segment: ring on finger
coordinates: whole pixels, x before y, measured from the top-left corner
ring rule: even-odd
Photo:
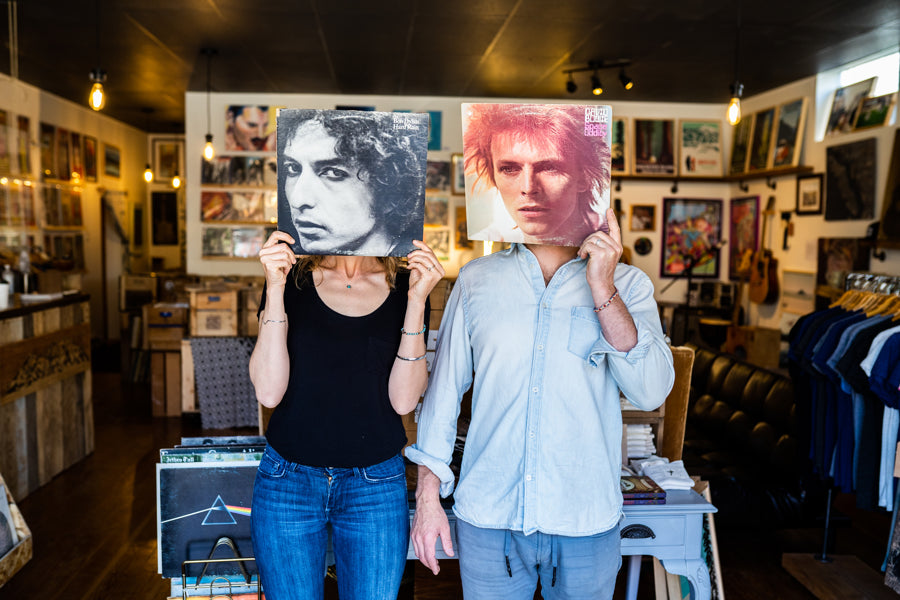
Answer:
[[[432,271],[434,267],[432,266],[434,265],[427,267],[428,272],[429,271]]]

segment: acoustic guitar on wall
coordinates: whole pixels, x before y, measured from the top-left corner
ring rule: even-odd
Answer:
[[[763,241],[762,246],[754,255],[748,290],[748,297],[751,302],[758,304],[766,304],[776,301],[779,296],[777,269],[777,260],[765,243],[768,226],[769,215],[774,215],[775,196],[770,196],[763,214],[762,237]]]

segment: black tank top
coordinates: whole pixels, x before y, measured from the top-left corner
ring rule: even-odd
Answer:
[[[345,316],[330,309],[320,298],[308,271],[299,278],[299,290],[291,275],[285,288],[285,305],[289,325],[287,344],[291,368],[288,386],[283,399],[272,414],[266,434],[267,440],[277,452],[290,461],[311,466],[360,467],[377,464],[396,454],[406,443],[405,431],[400,417],[391,406],[388,393],[388,379],[399,346],[407,302],[409,272],[403,271],[397,274],[395,287],[381,306],[368,315],[357,317]],[[428,322],[429,307],[426,302],[425,322]],[[265,303],[265,289],[260,306]]]

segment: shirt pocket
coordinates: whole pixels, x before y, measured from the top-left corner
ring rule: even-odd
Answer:
[[[360,469],[360,473],[365,480],[370,483],[381,483],[399,479],[405,477],[405,464],[403,458],[398,454],[393,457],[381,463]]]
[[[570,321],[570,329],[567,347],[569,352],[584,360],[588,359],[595,344],[602,335],[602,328],[592,307],[572,307]]]
[[[396,345],[383,339],[369,336],[366,360],[367,369],[374,373],[385,374],[389,373],[393,365],[396,352]]]

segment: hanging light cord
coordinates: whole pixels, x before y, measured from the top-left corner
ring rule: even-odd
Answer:
[[[17,22],[17,1],[11,1],[7,3],[8,9],[9,36],[10,66],[10,74],[13,79],[18,79],[18,45]]]
[[[737,0],[737,27],[735,47],[735,83],[740,82],[740,76],[739,72],[740,66],[740,51],[741,29],[741,0]]]
[[[207,119],[208,125],[207,130],[207,134],[211,134],[211,116],[210,105],[211,83],[211,69],[212,49],[206,49],[207,59],[207,80],[206,84],[207,98]]]

